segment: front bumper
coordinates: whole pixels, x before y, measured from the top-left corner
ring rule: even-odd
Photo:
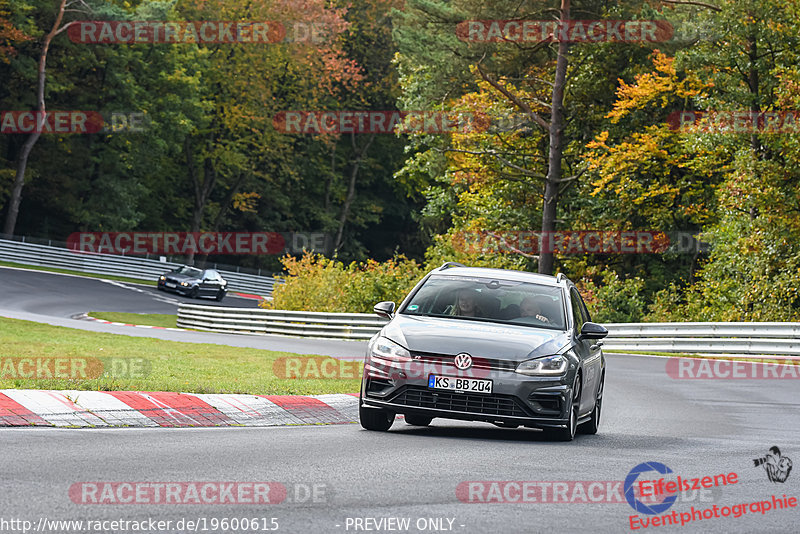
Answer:
[[[371,358],[364,367],[361,401],[365,406],[381,408],[400,414],[417,414],[432,417],[526,426],[535,428],[562,427],[569,423],[569,413],[574,370],[570,368],[564,375],[557,377],[531,377],[505,369],[487,369],[462,372],[453,366],[443,365],[430,369],[421,366],[412,373],[406,363],[397,363]],[[433,389],[428,387],[428,377],[431,373],[459,377],[467,376],[492,380],[492,394]]]
[[[158,280],[158,288],[164,291],[185,295],[191,291],[192,287],[190,286],[183,286],[179,283],[175,283],[176,285],[175,287],[167,287],[167,280]]]

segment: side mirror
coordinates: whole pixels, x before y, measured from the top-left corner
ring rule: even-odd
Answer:
[[[608,330],[604,327],[598,324],[591,322],[585,322],[582,327],[578,339],[600,339],[605,338],[608,334]]]
[[[390,319],[392,318],[395,307],[395,303],[390,301],[385,301],[379,303],[374,306],[373,310],[378,316]]]

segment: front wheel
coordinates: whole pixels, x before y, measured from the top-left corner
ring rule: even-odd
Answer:
[[[215,298],[216,301],[222,301],[225,296],[225,291],[223,290],[219,290]]]
[[[604,374],[599,386],[595,405],[590,420],[580,426],[580,432],[583,434],[593,435],[598,432],[602,406],[602,401],[604,385]]]
[[[573,386],[571,400],[571,408],[569,412],[569,421],[565,428],[548,429],[548,434],[554,439],[560,441],[572,441],[576,435],[577,429],[577,420],[580,403],[581,387],[581,376],[578,375]]]
[[[493,424],[498,427],[511,429],[515,429],[519,427],[519,424],[513,423],[499,422],[495,422],[491,424]]]
[[[189,297],[194,299],[198,298],[199,294],[199,288],[195,286],[196,287],[193,287],[189,293]]]
[[[366,407],[360,404],[359,407],[359,417],[361,426],[365,429],[375,431],[387,431],[392,425],[396,415],[383,409]]]
[[[427,426],[431,423],[433,418],[421,415],[413,414],[405,414],[405,422],[410,425],[417,426]]]

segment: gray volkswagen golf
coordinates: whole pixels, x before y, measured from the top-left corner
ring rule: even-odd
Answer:
[[[427,274],[396,309],[394,302],[381,302],[373,309],[378,315],[391,319],[368,343],[360,395],[360,423],[367,430],[387,431],[392,425],[396,414],[403,414],[407,424],[426,426],[435,418],[481,421],[512,428],[523,426],[543,429],[557,439],[571,441],[577,432],[595,434],[599,426],[605,375],[605,362],[601,347],[608,330],[592,321],[576,286],[562,274],[551,276],[507,270],[468,267],[450,262]]]

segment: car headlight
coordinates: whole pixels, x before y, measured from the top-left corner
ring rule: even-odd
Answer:
[[[161,275],[159,279],[162,281],[163,281],[167,278],[163,275]]]
[[[371,349],[371,356],[387,360],[398,361],[410,361],[411,355],[409,351],[398,344],[385,337],[380,336],[374,343]]]
[[[516,369],[516,373],[532,376],[552,376],[564,374],[568,364],[567,360],[564,356],[558,355],[554,355],[525,361],[519,364]]]
[[[183,281],[185,282],[181,282],[181,285],[184,286],[189,286],[189,282]]]

